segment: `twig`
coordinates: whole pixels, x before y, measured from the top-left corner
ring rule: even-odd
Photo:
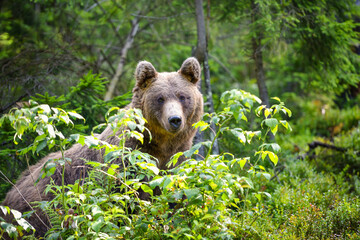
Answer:
[[[22,99],[28,96],[28,93],[24,93],[26,94],[21,95],[18,99],[6,105],[4,108],[0,109],[0,114],[4,113],[5,111],[11,107]]]
[[[112,74],[115,75],[116,73],[116,71],[112,64],[109,60],[107,56],[105,54],[101,48],[100,51],[100,52],[103,58],[109,65],[112,71]]]
[[[39,220],[48,230],[50,229],[48,225],[46,225],[38,215],[36,212],[36,211],[25,198],[15,184],[11,182],[1,170],[0,171],[1,175],[15,188],[21,197],[34,213],[35,215]]]
[[[160,17],[148,16],[136,14],[131,14],[132,16],[140,18],[149,19],[162,20],[166,20],[166,19],[178,17],[184,15],[192,15],[192,13],[181,13],[176,15],[170,16],[164,16]]]
[[[347,150],[346,148],[338,147],[337,146],[324,143],[317,141],[313,141],[313,142],[308,144],[309,148],[310,148],[309,151],[310,152],[315,149],[315,148],[319,146],[331,149],[342,152],[348,151]]]
[[[283,171],[285,168],[285,166],[281,166],[281,167],[275,169],[274,174],[273,178],[272,176],[270,180],[270,181],[274,179],[275,178],[277,179],[278,183],[282,184],[281,183],[281,182],[278,177],[278,176],[282,171],[283,173]],[[277,171],[275,170],[278,169]]]

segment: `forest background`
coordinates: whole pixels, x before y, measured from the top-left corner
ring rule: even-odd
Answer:
[[[196,56],[204,68],[202,88],[207,112],[220,111],[222,103],[220,99],[223,92],[233,89],[241,89],[256,95],[269,107],[280,99],[292,112],[291,118],[286,117],[292,128],[291,134],[281,130],[275,136],[269,135],[270,140],[279,144],[281,148],[277,165],[269,165],[271,176],[261,187],[272,195],[271,199],[266,199],[265,210],[256,216],[239,236],[258,238],[265,236],[276,239],[284,236],[296,239],[357,239],[360,235],[360,126],[360,81],[359,42],[360,22],[359,1],[343,0],[314,1],[300,0],[229,1],[207,0],[156,0],[152,1],[108,0],[15,0],[0,2],[0,114],[4,115],[14,108],[28,108],[27,101],[31,99],[39,103],[75,111],[86,118],[86,124],[76,123],[72,132],[90,134],[93,127],[105,121],[104,115],[112,106],[123,107],[130,101],[134,70],[140,60],[150,61],[159,72],[178,70],[183,60],[190,56]],[[31,135],[24,136],[21,142],[14,144],[14,130],[6,121],[0,130],[0,171],[14,183],[24,170],[49,152],[45,144],[39,153],[19,155],[19,151],[33,142]],[[236,136],[224,133],[214,149],[215,153],[228,152],[235,155],[244,156],[255,149],[240,144]],[[11,185],[2,175],[0,183],[0,199],[4,198]],[[257,120],[249,118],[248,128],[252,129]],[[203,138],[214,138],[210,135]]]

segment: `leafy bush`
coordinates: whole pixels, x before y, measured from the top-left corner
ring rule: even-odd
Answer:
[[[121,107],[126,105],[131,97],[130,93],[118,96],[108,102],[101,99],[105,91],[107,81],[98,74],[94,74],[89,72],[80,79],[79,83],[75,86],[71,87],[66,95],[57,96],[50,96],[47,92],[43,95],[39,94],[32,96],[29,102],[24,102],[23,110],[34,107],[31,103],[36,101],[39,105],[44,104],[54,108],[67,109],[73,109],[79,114],[87,117],[86,122],[75,122],[70,129],[65,122],[61,121],[55,127],[64,135],[70,135],[70,133],[78,133],[89,134],[93,127],[104,121],[104,116],[107,110],[113,106],[117,106]],[[32,154],[19,154],[18,152],[32,144],[32,140],[37,137],[36,133],[28,132],[25,137],[15,147],[13,139],[16,132],[11,126],[11,122],[5,117],[0,133],[0,141],[2,145],[0,152],[0,170],[4,172],[9,179],[16,179],[28,166],[36,163],[36,160],[48,154],[50,151],[45,148],[40,151],[36,151],[36,155]],[[0,199],[4,199],[6,192],[11,189],[11,184],[5,182],[1,182],[0,186]],[[56,145],[54,150],[59,150]],[[10,110],[15,113],[16,109]],[[42,147],[46,146],[44,141]]]
[[[46,189],[56,197],[50,202],[39,202],[38,206],[50,216],[52,228],[47,233],[47,239],[56,239],[60,237],[68,239],[104,238],[113,239],[120,236],[133,239],[184,238],[192,239],[201,238],[234,238],[252,234],[252,225],[261,213],[264,199],[271,197],[269,193],[262,191],[258,183],[270,180],[270,175],[262,165],[267,158],[274,166],[279,161],[276,152],[281,148],[275,143],[264,143],[269,131],[276,135],[279,125],[289,128],[287,121],[275,119],[281,112],[291,115],[290,111],[280,102],[268,109],[261,105],[255,110],[257,117],[264,116],[262,123],[263,131],[247,131],[240,128],[230,128],[227,124],[232,118],[239,122],[248,120],[247,116],[256,102],[261,102],[258,98],[244,91],[233,90],[223,93],[222,98],[225,107],[219,113],[207,114],[207,121],[202,121],[194,125],[202,131],[207,129],[213,131],[210,127],[211,122],[217,126],[216,138],[211,142],[199,143],[186,152],[176,154],[168,165],[177,165],[178,158],[183,155],[189,159],[169,171],[159,170],[156,166],[156,160],[147,154],[126,148],[125,143],[127,138],[132,137],[142,141],[145,121],[138,110],[113,108],[106,114],[108,123],[122,140],[117,147],[99,140],[94,136],[86,136],[75,134],[66,137],[56,130],[56,122],[72,123],[67,115],[82,118],[78,114],[43,105],[37,105],[31,109],[21,109],[5,117],[11,121],[16,131],[15,137],[21,137],[25,131],[36,129],[39,135],[31,146],[24,151],[41,151],[46,145],[50,147],[58,145],[62,153],[71,141],[104,151],[104,163],[94,162],[86,162],[92,167],[86,179],[79,179],[75,184],[58,186],[52,185]],[[262,143],[257,151],[253,151],[253,156],[238,158],[230,153],[211,155],[213,142],[225,132],[229,132],[237,137],[239,144],[252,144],[257,138]],[[197,161],[192,158],[202,144],[209,149],[203,160]],[[46,169],[44,176],[54,171],[56,164],[62,165],[71,160],[64,156]],[[112,163],[117,158],[121,158],[121,164]]]

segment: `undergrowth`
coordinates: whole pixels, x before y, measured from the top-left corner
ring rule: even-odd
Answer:
[[[161,170],[156,167],[156,159],[136,149],[125,148],[125,140],[131,137],[143,142],[143,132],[147,130],[145,126],[146,121],[138,110],[110,109],[106,116],[107,124],[121,140],[118,146],[111,145],[96,138],[95,134],[89,136],[73,134],[66,137],[55,127],[58,121],[72,126],[71,118],[83,119],[80,115],[33,102],[29,109],[15,110],[1,119],[10,121],[16,132],[14,140],[18,141],[26,133],[36,129],[38,135],[32,145],[21,152],[25,154],[41,152],[45,147],[56,147],[65,153],[65,149],[72,143],[79,143],[103,152],[103,163],[88,160],[86,164],[91,167],[87,177],[72,184],[59,186],[51,185],[46,189],[56,197],[50,202],[37,202],[38,206],[50,217],[52,227],[45,236],[46,239],[244,239],[355,239],[359,237],[360,203],[347,181],[349,176],[347,171],[331,175],[319,171],[315,163],[293,157],[286,151],[281,153],[279,144],[266,142],[269,132],[275,135],[282,129],[291,130],[290,125],[280,115],[289,117],[291,113],[277,97],[273,99],[278,102],[268,109],[264,106],[254,107],[260,99],[244,91],[233,90],[223,93],[221,100],[224,106],[220,112],[205,115],[204,120],[194,125],[201,131],[214,131],[214,139],[194,145],[190,150],[176,154],[168,164],[171,170]],[[0,232],[16,238],[27,232],[27,238],[33,238],[33,230],[24,217],[32,213],[19,213],[6,207],[1,207],[2,213],[16,215],[15,222],[6,223],[2,218]],[[254,146],[247,156],[237,156],[226,151],[216,155],[212,154],[213,145],[216,139],[220,141],[225,134],[232,134],[240,145]],[[244,127],[253,116],[261,118],[259,129],[248,131]],[[44,176],[55,171],[56,166],[71,161],[64,156],[46,168]],[[201,146],[205,146],[207,151],[200,161],[194,159]],[[177,164],[178,158],[183,155],[188,159],[184,163]],[[210,128],[211,122],[216,125],[217,131]]]

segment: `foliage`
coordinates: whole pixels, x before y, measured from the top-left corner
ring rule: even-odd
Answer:
[[[125,106],[129,101],[130,97],[130,93],[120,95],[109,101],[105,101],[100,97],[104,94],[106,81],[100,75],[89,72],[81,78],[79,83],[75,86],[71,87],[69,91],[66,95],[56,96],[50,96],[47,92],[43,95],[38,93],[34,96],[32,96],[29,102],[25,102],[21,109],[14,108],[10,110],[18,113],[23,112],[27,117],[31,111],[32,104],[39,103],[43,108],[46,104],[53,108],[68,109],[72,109],[81,115],[88,116],[85,123],[79,124],[77,122],[71,123],[72,129],[65,127],[65,125],[70,123],[65,118],[60,121],[64,124],[61,124],[56,127],[65,135],[76,132],[79,133],[90,133],[94,127],[104,120],[103,117],[107,109],[116,106]],[[0,139],[3,147],[0,152],[0,170],[4,172],[8,178],[15,180],[20,173],[30,165],[34,164],[39,157],[46,155],[50,151],[32,151],[32,154],[20,155],[17,153],[33,142],[27,138],[20,142],[15,150],[12,139],[15,133],[11,126],[12,122],[3,117],[2,132]],[[0,199],[2,199],[11,186],[9,183],[1,182],[2,187],[0,193]],[[5,171],[9,166],[13,166],[17,170],[11,172]],[[46,141],[42,139],[40,147],[46,147]],[[36,138],[36,135],[29,133],[30,138]],[[30,119],[29,125],[33,124],[34,119]],[[46,120],[44,116],[40,116],[40,119],[44,118]],[[21,118],[16,121],[24,121]],[[54,146],[56,150],[58,146]]]
[[[242,112],[235,116],[208,114],[202,122],[204,129],[210,120],[221,124],[225,118],[230,117],[218,135],[222,154],[208,157],[206,163],[196,162],[196,167],[214,173],[213,182],[225,173],[208,165],[223,163],[229,169],[228,162],[240,158],[240,163],[232,165],[230,173],[251,179],[254,188],[243,190],[250,202],[246,206],[244,198],[239,198],[239,202],[227,212],[225,205],[233,200],[211,198],[213,205],[204,205],[234,222],[251,225],[249,229],[239,228],[227,228],[228,233],[235,231],[238,236],[255,239],[312,238],[331,238],[356,239],[360,233],[350,224],[358,220],[358,196],[360,191],[359,162],[359,4],[352,0],[306,1],[300,0],[280,1],[272,0],[222,1],[204,1],[212,88],[215,108],[218,113],[223,111],[228,103],[222,93],[229,89],[240,88],[255,94],[259,91],[256,84],[255,65],[252,59],[251,41],[254,36],[261,36],[261,40],[266,83],[270,95],[280,97],[292,111],[291,126],[294,133],[284,136],[285,129],[277,116],[268,115],[269,119],[260,119],[254,115],[245,115],[248,121],[242,120]],[[13,108],[24,108],[17,113],[25,113],[36,106],[27,104],[29,100],[68,112],[70,108],[86,118],[86,123],[78,119],[68,126],[61,120],[54,128],[68,140],[63,139],[65,148],[79,140],[84,144],[99,143],[93,138],[81,134],[91,134],[93,127],[104,121],[105,109],[124,106],[130,98],[129,90],[133,84],[133,70],[139,60],[150,60],[158,71],[174,71],[192,51],[196,43],[196,28],[194,12],[194,1],[165,0],[139,1],[114,0],[110,1],[60,0],[5,1],[0,4],[0,111],[1,117]],[[44,122],[46,137],[37,143],[33,143],[38,136],[36,132],[26,131],[16,146],[13,141],[16,133],[7,117],[0,128],[0,170],[14,183],[21,172],[51,151],[59,150],[62,142],[57,134],[53,140],[55,144],[50,151],[46,145],[52,141]],[[122,209],[132,217],[137,217],[136,212],[141,206],[154,225],[139,217],[137,223],[107,212],[95,215],[95,219],[119,219],[126,232],[130,234],[124,226],[128,223],[133,235],[138,231],[153,236],[167,231],[166,237],[177,236],[171,226],[181,226],[166,222],[165,216],[158,218],[147,201],[135,200],[134,211],[129,207]],[[205,235],[211,230],[201,231],[203,226],[210,223],[210,218],[200,219],[199,215],[192,215],[198,205],[183,206],[193,200],[171,198],[172,188],[165,188],[163,200],[154,194],[157,209],[175,219],[198,217],[197,222],[189,224]],[[82,185],[86,199],[78,201],[90,208],[110,196],[107,187],[101,196],[95,193],[109,182],[109,189],[120,178],[116,175],[105,177],[101,171],[108,173],[105,166],[93,166],[94,186]],[[57,223],[52,231],[64,235],[74,233],[73,228],[62,229],[81,213],[89,213],[88,209],[78,210],[80,205],[72,202],[80,194],[69,186],[77,195],[65,196],[70,205],[51,216]],[[107,79],[111,79],[118,63],[123,61],[125,65],[117,87],[117,97],[108,102],[102,101],[107,85]],[[134,19],[139,20],[139,30],[125,60],[119,57]],[[260,165],[275,175],[265,182],[263,177],[255,178],[248,172],[251,164]],[[346,149],[344,152],[318,147],[309,155],[308,144],[315,140]],[[188,180],[180,185],[174,180],[174,189],[183,193],[187,188],[204,187],[206,181],[199,183]],[[282,146],[281,152],[276,152],[277,147],[274,142],[264,144],[258,137],[265,138],[267,130],[276,132],[276,143]],[[258,7],[259,17],[250,25],[252,2]],[[12,185],[0,180],[0,200]],[[120,201],[111,199],[100,206],[102,211],[106,210]],[[200,177],[196,172],[182,173],[177,167],[173,175]],[[153,190],[149,184],[140,182],[136,186],[149,193]],[[258,191],[268,193],[273,197],[259,200],[255,196]],[[84,217],[91,231],[101,235],[92,228],[92,220]],[[148,165],[155,160],[147,156],[140,156]],[[278,164],[261,159],[277,160],[267,150],[276,153]],[[136,171],[152,174],[151,170],[137,167]],[[175,206],[181,206],[174,217],[170,214]],[[47,116],[57,119],[61,116],[52,111]],[[160,203],[165,199],[173,201],[171,206]],[[250,143],[246,143],[251,132],[255,133]],[[155,178],[164,178],[167,174],[160,172]],[[281,102],[273,98],[272,103],[281,106]],[[265,112],[260,106],[258,113],[263,116]],[[243,206],[253,214],[243,213]],[[119,196],[127,191],[118,189]],[[224,220],[219,216],[215,216],[216,221]],[[24,151],[30,150],[26,155],[18,154]],[[41,123],[40,119],[28,125]],[[132,202],[120,200],[129,206]],[[100,228],[107,229],[108,222]],[[120,172],[121,165],[114,172]]]
[[[13,215],[14,218],[17,224],[15,225],[11,223],[6,222],[1,216],[0,219],[0,238],[1,236],[1,239],[5,232],[10,238],[17,239],[17,237],[21,237],[25,235],[24,234],[23,230],[28,231],[32,230],[32,234],[35,230],[24,218],[22,214],[18,211],[10,208],[6,206],[0,206],[0,208],[2,212],[2,214],[7,215]]]
[[[278,176],[283,185],[272,183],[270,187],[276,187],[273,191],[271,200],[268,203],[268,208],[262,219],[256,222],[255,228],[257,229],[261,236],[270,239],[296,238],[305,239],[354,239],[358,238],[360,233],[357,221],[359,221],[359,198],[355,195],[348,195],[349,187],[344,174],[338,174],[331,176],[324,173],[317,172],[314,164],[301,160],[293,160],[285,163],[286,167],[284,172]]]
[[[246,222],[247,216],[255,216],[261,214],[261,210],[255,207],[271,196],[268,192],[260,191],[257,185],[258,179],[262,181],[270,180],[270,175],[260,163],[268,159],[276,166],[278,159],[275,153],[281,148],[276,144],[262,144],[252,157],[238,158],[229,153],[223,153],[219,155],[210,155],[214,142],[199,143],[186,152],[175,154],[169,165],[177,165],[178,158],[183,155],[189,159],[169,171],[160,171],[156,166],[156,159],[139,151],[126,148],[125,141],[130,137],[142,141],[145,121],[138,110],[113,108],[107,114],[108,124],[121,140],[117,147],[99,140],[94,136],[85,136],[73,134],[66,138],[56,127],[58,122],[73,124],[69,117],[82,118],[79,114],[31,102],[36,105],[30,109],[17,110],[3,117],[9,119],[16,131],[14,139],[21,138],[26,131],[34,129],[38,134],[33,144],[23,151],[41,151],[46,145],[50,148],[58,144],[62,153],[62,158],[46,165],[42,177],[51,176],[57,165],[63,166],[72,160],[66,157],[65,147],[72,141],[97,149],[104,149],[104,163],[96,162],[86,162],[93,168],[86,179],[80,179],[74,184],[64,186],[64,178],[61,186],[50,185],[46,191],[54,194],[55,198],[49,202],[41,202],[37,205],[51,216],[52,228],[48,233],[47,238],[52,239],[60,236],[72,239],[101,238],[114,238],[120,236],[128,238],[156,238],[160,237],[173,238],[207,238],[215,236],[223,238],[233,238],[250,231],[254,221]],[[258,98],[244,91],[234,90],[223,93],[224,109],[218,113],[208,114],[209,122],[202,121],[194,125],[203,131],[209,128],[211,121],[218,127],[217,137],[228,130],[237,137],[240,144],[251,144],[256,138],[264,142],[269,131],[276,133],[279,125],[290,127],[285,120],[277,121],[274,117],[282,112],[291,115],[290,111],[280,102],[268,109],[263,106],[258,107],[255,112],[265,117],[262,126],[265,131],[248,131],[238,128],[232,129],[227,126],[227,122],[233,118],[237,121],[247,121],[247,116],[256,102],[261,102]],[[190,157],[197,152],[201,145],[208,146],[208,153],[202,161],[196,161]],[[153,194],[160,189],[162,194]],[[150,178],[150,182],[143,181]],[[115,115],[110,114],[115,111]]]

